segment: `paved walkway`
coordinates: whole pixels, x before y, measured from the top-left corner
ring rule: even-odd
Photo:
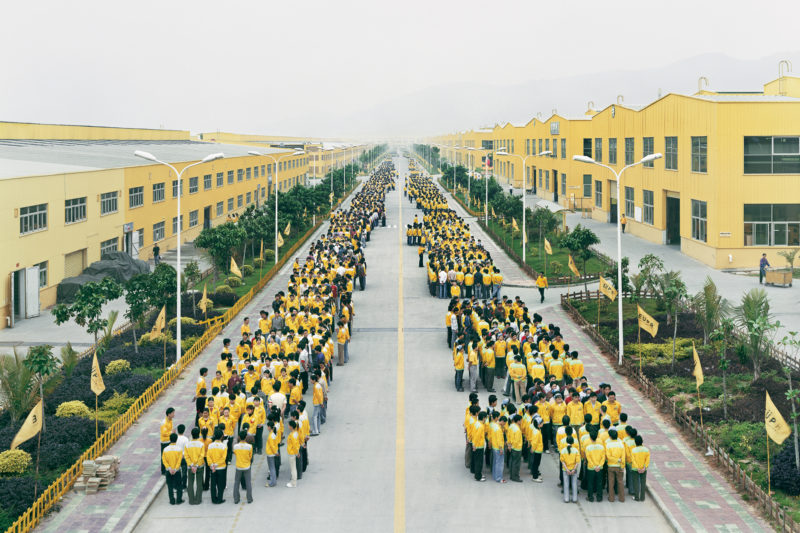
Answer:
[[[164,485],[164,478],[160,473],[159,452],[159,427],[167,407],[173,406],[176,410],[174,426],[183,423],[189,428],[193,427],[195,379],[201,367],[214,368],[218,362],[223,337],[237,338],[241,324],[240,319],[235,319],[188,367],[172,387],[168,389],[106,454],[121,456],[120,473],[108,490],[92,495],[71,491],[65,498],[60,511],[53,514],[37,527],[37,531],[59,533],[66,531],[80,533],[106,533],[131,530]],[[244,309],[239,316],[249,316],[255,320],[260,309],[269,308],[276,292],[286,288],[291,270],[291,260]],[[308,251],[308,244],[327,231],[328,223],[322,225],[302,249]],[[357,313],[360,296],[357,290],[355,297]],[[339,376],[335,375],[335,384],[340,383]],[[380,236],[380,230],[372,234]],[[366,256],[369,262],[369,248]]]

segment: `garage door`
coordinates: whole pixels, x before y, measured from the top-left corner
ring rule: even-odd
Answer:
[[[65,257],[65,272],[64,276],[65,278],[79,275],[84,270],[85,266],[86,249],[82,249],[68,254]]]

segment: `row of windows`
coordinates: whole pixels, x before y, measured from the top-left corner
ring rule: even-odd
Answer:
[[[744,246],[800,246],[800,204],[744,204]]]
[[[553,152],[548,156],[556,159],[559,155],[558,143],[560,139],[561,150],[560,148],[561,159],[566,159],[567,153],[567,138],[552,138],[552,145],[551,143],[551,139],[526,139],[526,155],[536,155],[546,151]]]
[[[708,152],[706,136],[692,136],[690,149],[691,159],[691,172],[707,173],[707,164]],[[674,136],[664,137],[664,153],[665,169],[670,170],[678,170],[678,138]],[[603,138],[583,138],[583,155],[592,158],[598,162],[603,162]],[[630,165],[636,162],[635,151],[635,139],[627,136],[624,140],[624,165]],[[617,165],[617,138],[608,138],[608,164]],[[655,137],[642,137],[642,158],[655,152]],[[648,168],[654,168],[654,162],[650,161],[643,165]]]
[[[745,136],[744,141],[744,174],[800,174],[800,137],[794,136],[773,137],[767,136]]]

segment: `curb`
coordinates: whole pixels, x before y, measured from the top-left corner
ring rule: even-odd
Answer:
[[[144,515],[151,506],[155,499],[166,483],[165,477],[161,475],[155,487],[153,487],[145,499],[145,501],[140,505],[129,524],[121,531],[124,533],[131,533],[138,525],[141,521]]]
[[[650,498],[655,502],[657,507],[664,517],[669,523],[673,530],[679,533],[683,533],[684,531],[669,510],[667,509],[665,504],[661,498],[647,486],[646,491]]]

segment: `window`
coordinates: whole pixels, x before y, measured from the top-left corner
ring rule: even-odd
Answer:
[[[542,152],[543,150],[543,141],[542,139],[538,139],[538,149],[537,154]]]
[[[87,197],[83,197],[79,198],[69,199],[65,201],[65,224],[69,224],[86,220],[86,211]]]
[[[545,139],[545,151],[550,151],[550,139]]]
[[[800,174],[800,137],[751,137],[744,137],[744,174]]]
[[[118,211],[118,206],[117,191],[110,192],[101,194],[101,216],[104,215],[114,213]]]
[[[654,195],[653,191],[643,190],[643,221],[648,224],[653,225],[654,221]]]
[[[543,185],[543,173],[542,169],[539,169],[539,187],[540,189]]]
[[[241,182],[242,180],[243,182],[244,174],[244,170],[242,169],[237,169],[237,181]]]
[[[199,210],[194,210],[189,212],[189,228],[194,227],[198,225],[199,221]]]
[[[206,174],[208,175],[204,175],[204,190],[208,190],[212,189],[212,175],[210,174]]]
[[[164,220],[153,225],[153,243],[163,240],[165,236],[165,225]]]
[[[633,187],[625,186],[625,216],[629,218],[634,218],[634,213],[635,191]]]
[[[143,194],[144,186],[136,187],[129,188],[129,208],[134,208],[138,207],[143,206],[144,202],[144,192]]]
[[[591,198],[592,176],[585,174],[583,177],[583,197]]]
[[[602,138],[595,138],[595,155],[594,159],[598,162],[602,162]]]
[[[552,153],[551,157],[556,158],[558,154],[558,141],[557,139],[553,139],[552,145],[552,149],[553,153]]]
[[[665,137],[665,168],[668,170],[677,170],[678,166],[678,158],[677,160],[678,146],[677,137],[673,136]]]
[[[566,196],[567,192],[566,193],[567,184],[566,186],[567,181],[566,174],[562,172],[561,177],[561,194],[565,196]]]
[[[550,172],[549,170],[545,170],[545,190],[549,190],[550,188]]]
[[[566,139],[562,138],[561,141],[561,159],[565,159],[567,154]]]
[[[252,200],[251,192],[247,192],[246,194],[246,198],[245,202],[246,204],[250,204]]]
[[[590,138],[584,138],[583,141],[583,155],[590,158],[592,157],[592,139]]]
[[[654,153],[654,137],[643,137],[643,157],[650,155]],[[643,166],[647,168],[654,168],[654,161],[644,162]]]
[[[229,184],[233,184],[234,182],[234,172],[233,170],[229,170],[228,172],[227,170],[227,183]]]
[[[691,139],[691,171],[704,173],[707,172],[707,136],[693,136]]]
[[[526,155],[530,155],[530,139],[526,139]]]
[[[108,240],[100,242],[100,251],[101,259],[104,254],[111,252],[115,252],[118,251],[118,238],[113,238]]]
[[[259,178],[259,168],[258,166],[254,166],[253,169],[254,178]]]
[[[241,194],[237,196],[237,207],[242,207],[243,205],[243,194],[242,196]]]
[[[178,218],[177,216],[172,218],[172,234],[174,235],[178,233]],[[183,225],[182,214],[180,217],[180,226],[181,232],[183,229]]]
[[[266,176],[265,169],[265,165],[261,165],[261,174],[262,176]]]
[[[625,165],[629,165],[634,163],[634,151],[635,145],[634,138],[625,138]]]
[[[608,148],[609,152],[608,157],[608,163],[612,165],[617,165],[617,138],[608,138]]]
[[[43,288],[47,287],[48,275],[48,262],[44,261],[34,266],[39,266],[39,288]]]
[[[137,230],[136,235],[137,241],[137,247],[141,249],[144,245],[144,228],[141,228]]]
[[[189,194],[194,194],[198,192],[199,190],[199,181],[198,177],[190,177],[189,180]]]
[[[152,189],[152,199],[153,203],[161,202],[165,200],[165,183],[159,183],[153,184]]]
[[[216,216],[220,216],[224,214],[224,203],[225,202],[221,201],[216,203]]]
[[[249,167],[245,169],[246,173],[246,180],[250,180],[252,177],[252,169],[253,168]]]
[[[20,218],[20,234],[26,234],[46,230],[47,228],[47,204],[39,204],[21,208],[19,216]]]
[[[173,180],[172,183],[172,197],[177,199],[178,195],[178,180]],[[180,185],[181,197],[183,194],[183,188],[182,186],[183,182],[181,179]]]
[[[800,246],[800,204],[744,204],[744,246]]]
[[[692,238],[699,241],[706,242],[707,240],[707,205],[705,201],[691,200],[692,210]]]
[[[598,180],[595,180],[595,206],[602,209],[602,182]]]
[[[234,198],[229,198],[227,202],[227,211],[229,212],[233,211],[234,207]]]
[[[224,184],[224,173],[219,171],[216,175],[216,186],[221,188]]]

